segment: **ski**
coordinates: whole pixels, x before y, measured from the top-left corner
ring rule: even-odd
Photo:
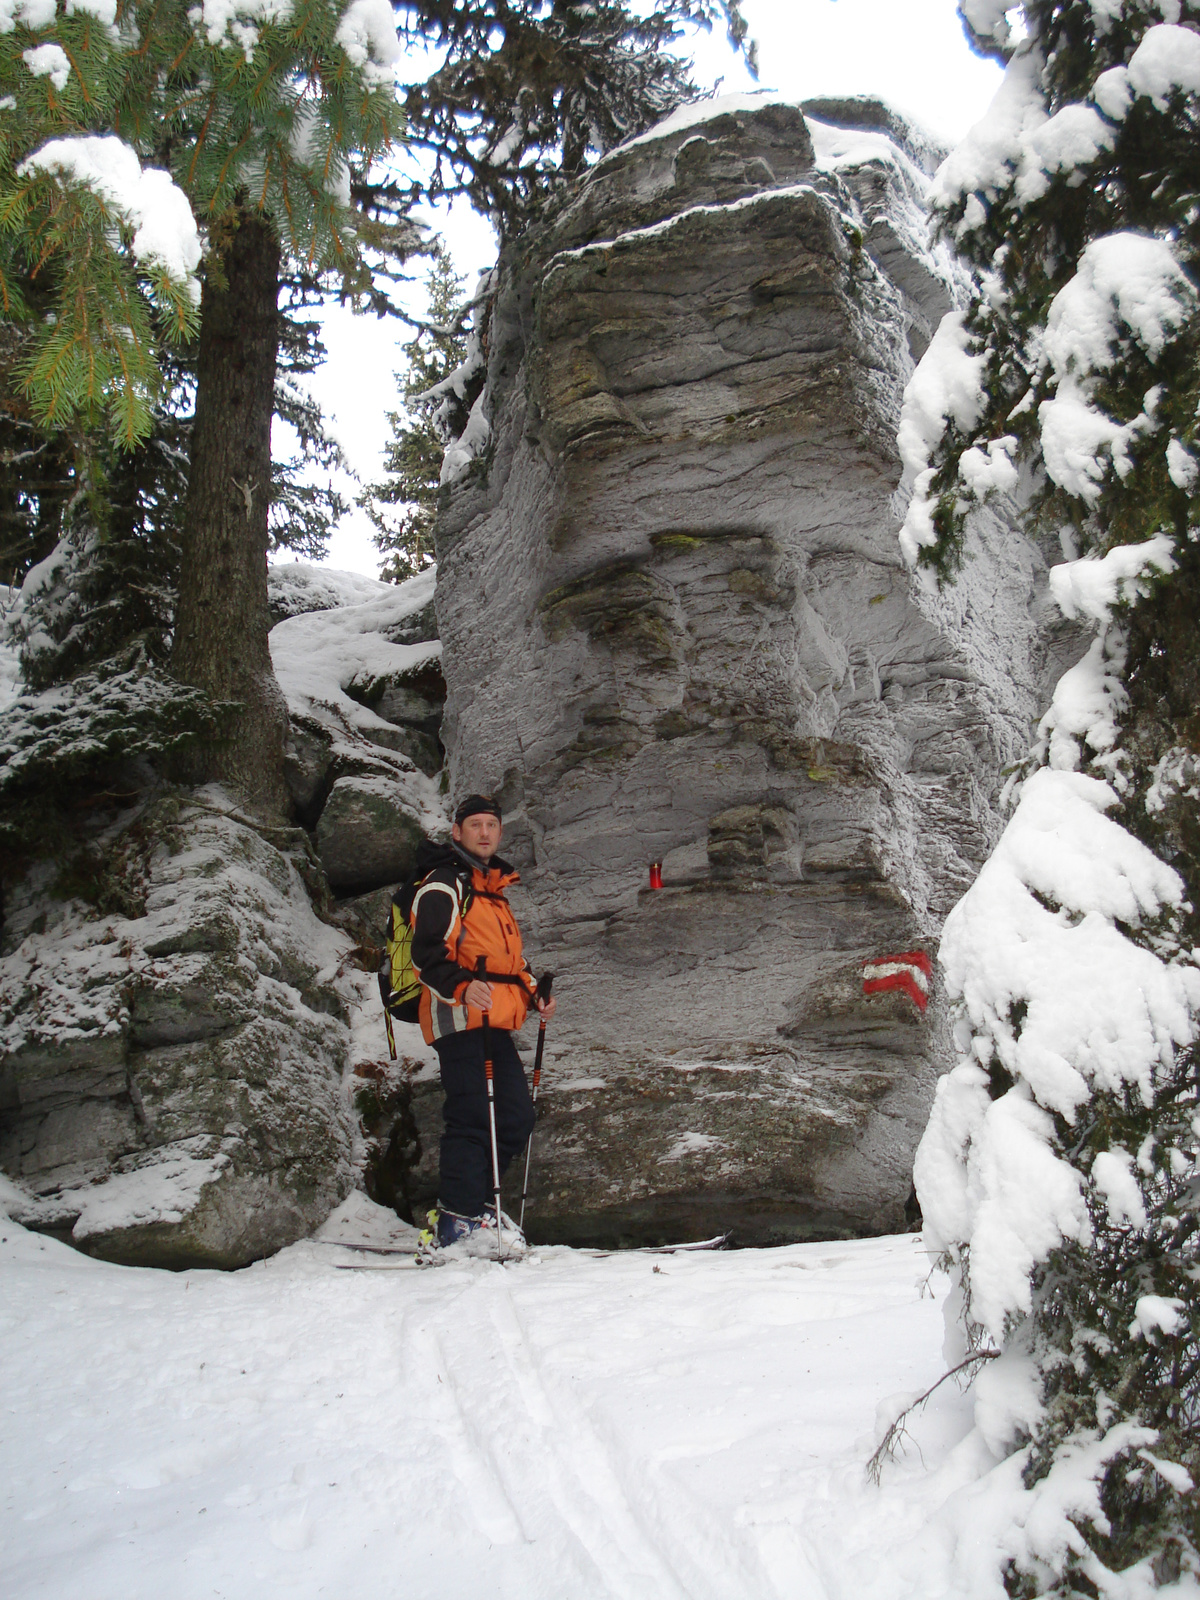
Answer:
[[[414,1254],[389,1259],[366,1261],[336,1261],[332,1264],[336,1270],[379,1271],[418,1270],[424,1265],[416,1259]]]
[[[726,1233],[705,1240],[657,1246],[648,1246],[606,1250],[583,1248],[578,1253],[594,1259],[604,1259],[612,1257],[637,1254],[656,1255],[721,1250],[727,1247],[731,1235]]]
[[[411,1255],[415,1253],[415,1247],[406,1245],[379,1245],[362,1242],[330,1239],[314,1239],[313,1243],[362,1252],[384,1255]]]
[[[387,1259],[376,1262],[334,1262],[335,1266],[342,1270],[381,1270],[439,1264],[436,1252],[421,1262],[417,1260],[416,1252],[411,1247],[378,1245],[356,1242],[320,1239],[313,1242],[386,1258],[402,1258],[398,1260]],[[727,1247],[731,1235],[727,1233],[703,1240],[683,1243],[609,1250],[581,1248],[575,1253],[596,1260],[631,1255],[663,1255],[720,1250]],[[476,1259],[451,1257],[446,1259]]]

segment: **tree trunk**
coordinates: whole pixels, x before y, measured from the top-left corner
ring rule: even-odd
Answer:
[[[215,699],[240,703],[221,740],[202,747],[192,761],[189,775],[197,781],[220,780],[261,815],[280,817],[288,811],[282,770],[287,709],[271,665],[266,574],[271,457],[270,440],[278,340],[279,246],[267,222],[244,211],[222,260],[227,287],[216,288],[210,275],[203,286],[189,486],[183,527],[179,597],[171,669],[180,680],[202,687]]]

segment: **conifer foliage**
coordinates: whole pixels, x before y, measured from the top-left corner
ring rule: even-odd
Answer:
[[[129,445],[147,434],[157,381],[154,318],[161,336],[178,339],[196,334],[202,244],[218,261],[240,208],[266,217],[289,257],[306,268],[362,272],[361,246],[379,242],[350,199],[350,166],[389,149],[400,124],[391,78],[398,51],[386,0],[213,0],[197,8],[177,0],[98,0],[57,10],[47,0],[5,0],[0,22],[0,303],[6,320],[30,324],[33,343],[25,368],[26,387],[41,420],[62,424],[106,407],[117,432]]]
[[[967,310],[947,317],[908,387],[900,443],[914,494],[901,539],[909,559],[944,577],[969,555],[971,517],[990,501],[1063,556],[1050,581],[1061,610],[1096,630],[1088,654],[1060,681],[1027,765],[1014,782],[1018,804],[996,851],[946,924],[941,959],[958,1010],[959,1065],[943,1080],[916,1166],[927,1234],[956,1278],[965,1348],[1003,1351],[978,1378],[980,1428],[998,1454],[1016,1453],[1023,1474],[1006,1579],[1011,1594],[1137,1595],[1200,1570],[1200,1526],[1192,1484],[1200,1482],[1200,1094],[1198,1090],[1200,835],[1196,827],[1200,478],[1196,436],[1200,370],[1200,7],[1164,0],[960,0],[960,12],[976,45],[1008,62],[993,109],[943,165],[933,189],[940,225],[974,269],[976,296]]]
[[[404,100],[409,144],[426,151],[432,164],[430,194],[462,194],[509,233],[562,179],[577,176],[590,160],[661,119],[693,92],[688,62],[679,48],[688,32],[723,25],[734,49],[746,49],[753,70],[753,51],[738,0],[660,0],[659,5],[633,7],[621,0],[410,0],[399,8],[403,36],[410,45],[433,49],[443,59],[433,72],[407,85]]]
[[[434,562],[433,527],[447,435],[440,418],[443,402],[435,392],[464,362],[468,337],[460,330],[465,309],[461,282],[443,245],[437,244],[427,282],[429,301],[427,323],[402,350],[408,366],[397,375],[405,410],[388,414],[393,436],[385,450],[384,467],[388,477],[367,487],[359,501],[376,527],[375,546],[388,558],[380,570],[384,581],[402,582]]]

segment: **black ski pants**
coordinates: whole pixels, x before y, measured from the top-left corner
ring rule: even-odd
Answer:
[[[440,1145],[439,1202],[446,1209],[471,1218],[480,1215],[493,1204],[491,1150],[482,1029],[473,1029],[436,1040],[444,1092],[444,1131]],[[493,1065],[498,1152],[501,1175],[525,1145],[533,1130],[535,1114],[523,1067],[509,1031],[489,1029]]]

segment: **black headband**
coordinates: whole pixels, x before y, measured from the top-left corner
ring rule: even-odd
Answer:
[[[471,794],[462,801],[457,808],[454,819],[455,825],[460,827],[465,819],[475,814],[489,814],[495,816],[498,821],[502,821],[501,808],[492,797],[479,794]]]

